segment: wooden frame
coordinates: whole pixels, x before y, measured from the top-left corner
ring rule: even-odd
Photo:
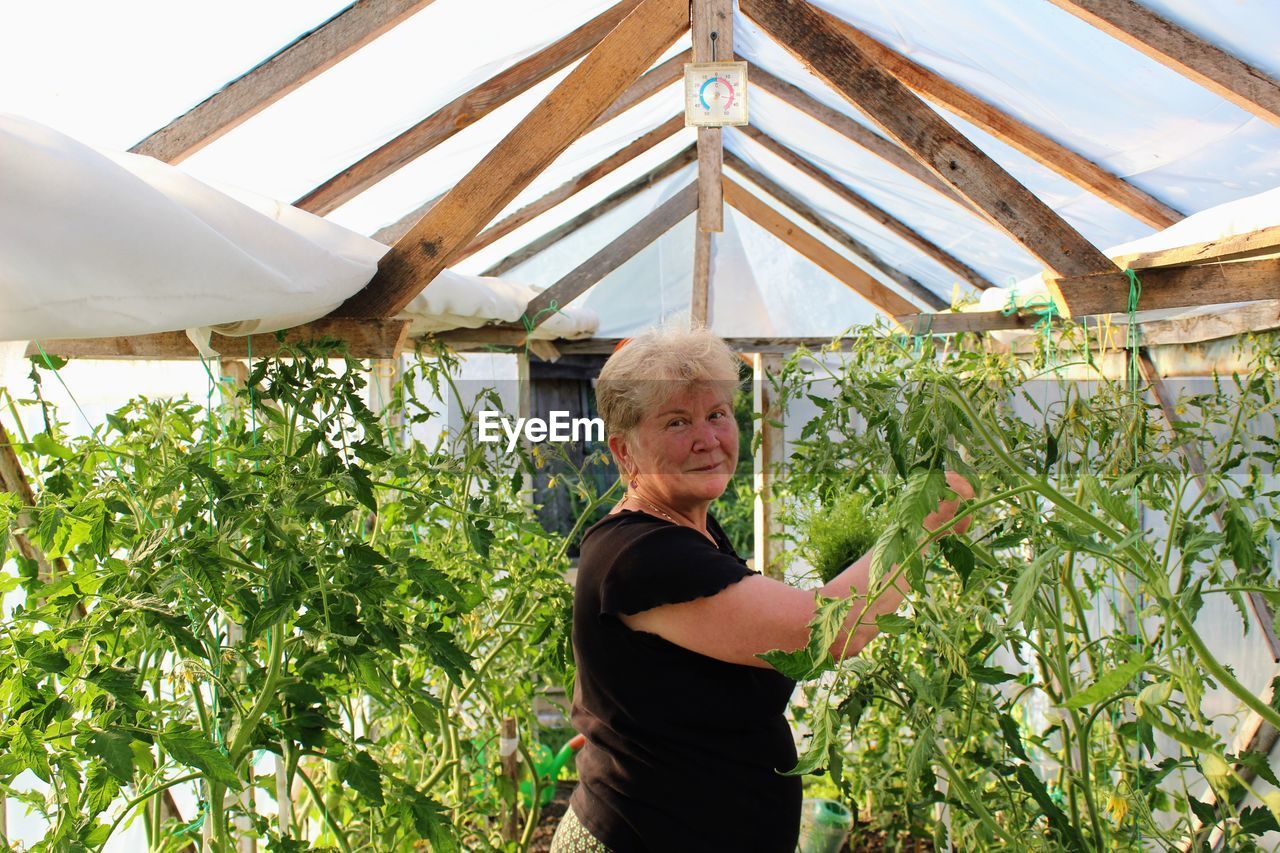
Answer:
[[[1147,310],[1280,299],[1280,257],[1183,267],[1158,267],[1143,270],[1139,277],[1141,288],[1137,304],[1138,310]],[[1060,312],[1067,316],[1076,316],[1126,312],[1129,306],[1130,280],[1123,272],[1115,272],[1060,278],[1047,277],[1048,289]]]
[[[869,58],[925,98],[972,123],[1038,163],[1155,229],[1167,228],[1184,218],[1183,214],[1085,157],[938,74],[916,63],[847,23],[839,22],[842,33]]]
[[[130,152],[151,156],[171,164],[182,161],[430,4],[434,0],[358,0],[319,26],[304,34],[185,113],[132,147]]]
[[[760,66],[753,64],[750,71],[750,86],[760,88],[841,135],[850,141],[959,206],[985,220],[985,215],[951,187],[939,179],[911,155],[895,143],[880,136],[851,118],[808,95],[804,90],[785,81]],[[747,128],[738,128],[745,132]]]
[[[408,337],[409,320],[370,320],[354,321],[326,318],[285,330],[285,343],[317,345],[327,339],[341,344],[349,355],[358,358],[392,358],[400,353]],[[109,338],[46,340],[40,343],[46,353],[66,358],[103,359],[164,359],[185,360],[201,358],[199,352],[183,331]],[[246,357],[252,352],[253,357],[275,355],[281,348],[275,332],[242,336],[212,335],[211,347],[223,357]],[[28,349],[28,356],[39,354],[33,343]]]
[[[1096,274],[1115,270],[1114,264],[1045,204],[860,50],[846,35],[841,22],[801,0],[741,0],[742,10],[825,82],[860,109],[906,150],[986,213],[987,217],[1053,272],[1063,276]]]
[[[697,201],[697,182],[687,186],[602,249],[531,300],[523,313],[530,331],[537,328],[550,318],[556,309],[567,305],[684,219],[695,212]]]
[[[549,46],[508,68],[460,96],[375,149],[296,200],[294,206],[322,216],[327,214],[497,108],[561,70],[584,55],[637,6],[639,0],[623,0]]]
[[[897,284],[928,307],[937,310],[944,310],[948,303],[916,279],[897,269],[883,259],[870,248],[849,234],[791,192],[732,153],[727,153],[724,163],[776,200],[785,208],[809,223],[843,247],[860,260]]]
[[[630,86],[689,25],[687,0],[645,0],[607,35],[575,69],[466,175],[384,256],[372,281],[334,313],[339,316],[386,317],[398,313],[477,235],[484,226],[607,109],[613,99],[614,88],[598,85],[603,78],[618,88]]]
[[[725,178],[725,200],[733,207],[761,226],[880,310],[891,317],[916,311],[915,306],[865,271],[787,219],[767,204],[730,179]]]
[[[844,184],[834,176],[818,167],[791,149],[756,128],[740,128],[747,137],[813,180],[911,246],[977,289],[982,290],[995,286],[992,282],[979,272],[917,231],[909,225]]]
[[[548,211],[639,156],[671,138],[683,128],[682,117],[674,115],[593,166],[534,201],[524,206],[485,229],[454,257],[453,262],[458,262],[488,246]]]
[[[723,203],[721,177],[723,152],[721,127],[698,127],[697,131],[699,190],[697,229],[703,232],[719,232],[723,230]],[[713,62],[720,58],[727,59],[733,57],[733,0],[690,0],[693,62]],[[709,259],[709,242],[706,255]]]
[[[1132,0],[1048,0],[1055,5],[1251,113],[1280,127],[1280,82],[1261,70],[1208,42]]]
[[[685,166],[696,161],[696,146],[691,145],[608,196],[587,210],[548,232],[484,270],[482,276],[500,276],[523,263],[608,212],[675,173]]]

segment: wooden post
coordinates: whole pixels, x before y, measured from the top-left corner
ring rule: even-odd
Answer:
[[[695,329],[709,326],[709,293],[713,270],[712,260],[714,236],[712,232],[695,229],[692,295],[690,311],[690,327]]]
[[[510,782],[515,798],[510,808],[504,816],[502,835],[503,841],[514,841],[518,838],[519,824],[519,763],[517,722],[515,718],[507,717],[502,720],[500,746],[500,752],[503,774]],[[531,772],[536,772],[536,768],[530,768]]]
[[[753,377],[753,409],[757,416],[756,427],[760,432],[761,440],[753,461],[755,495],[754,508],[754,567],[766,575],[781,579],[785,568],[778,564],[779,549],[775,537],[777,533],[772,497],[772,484],[780,472],[785,460],[784,430],[781,425],[783,414],[777,404],[776,392],[770,381],[781,372],[782,355],[769,353],[753,353],[752,357]]]
[[[733,60],[733,0],[692,0],[691,9],[692,49],[694,63]],[[721,128],[699,127],[697,131],[699,170],[699,189],[697,227],[699,231],[718,232],[723,230],[723,203],[720,180],[723,159],[722,132]]]

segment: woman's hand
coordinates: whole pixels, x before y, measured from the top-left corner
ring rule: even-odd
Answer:
[[[931,533],[949,525],[959,509],[961,501],[974,498],[975,492],[971,484],[962,475],[948,470],[945,475],[948,487],[957,495],[955,499],[941,501],[936,510],[925,517],[923,521],[924,527]],[[946,533],[964,533],[970,526],[972,519],[967,517],[949,527]]]

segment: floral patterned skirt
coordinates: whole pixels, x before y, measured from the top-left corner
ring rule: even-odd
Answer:
[[[571,807],[565,813],[560,822],[553,838],[550,849],[551,853],[610,853],[609,849],[592,835],[580,822]]]

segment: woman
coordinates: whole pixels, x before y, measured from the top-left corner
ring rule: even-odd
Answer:
[[[794,650],[806,645],[815,608],[814,591],[794,588],[749,570],[707,508],[726,489],[738,460],[738,433],[732,402],[738,379],[738,358],[709,330],[645,332],[614,353],[602,369],[595,392],[612,454],[627,483],[626,493],[611,513],[584,534],[576,584],[573,641],[578,668],[572,719],[588,741],[576,760],[581,780],[552,845],[552,851],[795,851],[800,816],[801,779],[780,774],[796,763],[795,744],[784,713],[795,684],[756,656],[771,649]],[[854,603],[843,635],[832,646],[833,655],[855,654],[875,635],[874,616],[896,610],[906,590],[893,589],[880,597],[859,625],[862,605]],[[867,554],[819,591],[828,598],[866,593],[870,559]],[[958,501],[944,501],[925,522],[933,530],[952,520]],[[962,477],[949,473],[949,485],[962,498],[974,494]]]

